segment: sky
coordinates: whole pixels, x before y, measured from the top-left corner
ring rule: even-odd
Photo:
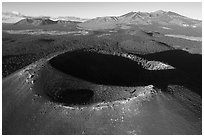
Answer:
[[[117,16],[125,14],[132,11],[151,12],[159,10],[170,11],[172,11],[191,18],[198,19],[202,20],[202,3],[200,2],[145,2],[94,2],[75,2],[77,3],[71,2],[17,2],[3,2],[2,5],[2,11],[5,12],[9,12],[14,11],[19,12],[25,15],[32,16],[56,16],[54,17],[61,16],[74,16],[84,18],[90,18],[106,16]]]

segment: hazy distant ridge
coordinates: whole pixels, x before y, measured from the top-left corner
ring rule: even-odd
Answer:
[[[30,16],[24,15],[18,12],[3,12],[2,15],[2,23],[16,23],[22,20],[23,19],[37,19],[35,18],[49,19],[53,21],[63,20],[64,21],[70,21],[83,22],[88,20],[88,19],[76,17],[70,16],[61,17],[63,16],[56,17],[44,16]]]

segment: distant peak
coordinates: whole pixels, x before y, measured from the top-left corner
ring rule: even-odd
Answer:
[[[142,12],[140,11],[136,12],[132,11],[126,14],[122,15],[122,17],[133,16],[134,15],[147,16],[152,14],[153,15],[161,15],[167,13],[166,11],[160,10],[156,10],[158,11],[150,12]]]
[[[166,13],[173,15],[177,15],[182,16],[180,14],[170,11],[169,11]]]
[[[158,11],[154,11],[154,13],[166,13],[166,11],[160,10],[156,10]]]
[[[156,10],[158,11],[150,12],[150,14],[155,15],[162,15],[168,12],[161,10]]]
[[[136,13],[136,12],[131,11],[131,12],[125,14],[120,17],[125,17],[130,16]]]

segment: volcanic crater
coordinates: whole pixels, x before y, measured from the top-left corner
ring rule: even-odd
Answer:
[[[147,61],[144,59],[136,60],[132,59],[137,56],[132,55],[133,58],[131,58],[127,55],[123,53],[119,54],[115,54],[106,52],[101,52],[90,50],[76,50],[74,51],[66,52],[58,55],[50,59],[40,73],[37,82],[38,82],[37,87],[41,90],[35,90],[38,91],[43,90],[43,94],[50,100],[67,106],[85,106],[98,103],[105,102],[111,102],[121,100],[125,100],[134,96],[137,96],[137,90],[134,91],[130,90],[130,87],[143,87],[147,86],[152,85],[157,89],[162,89],[162,91],[165,91],[169,84],[176,84],[181,85],[185,84],[187,79],[179,70],[175,69],[162,68],[154,70],[147,69]],[[151,61],[152,64],[148,65],[149,69],[150,68],[155,65],[153,61]]]

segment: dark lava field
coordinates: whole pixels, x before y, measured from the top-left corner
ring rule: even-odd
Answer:
[[[2,41],[2,133],[6,135],[15,134],[39,134],[69,134],[80,135],[84,134],[91,135],[114,135],[118,134],[123,135],[132,134],[159,135],[202,135],[202,41],[198,41],[175,37],[164,36],[172,33],[175,28],[176,34],[187,35],[191,34],[197,37],[201,37],[201,29],[184,28],[172,25],[161,28],[158,24],[148,25],[132,25],[122,24],[112,28],[100,29],[92,29],[82,28],[84,25],[76,25],[80,22],[72,22],[65,27],[60,24],[46,24],[37,26],[27,25],[25,21],[15,24],[3,24]]]

